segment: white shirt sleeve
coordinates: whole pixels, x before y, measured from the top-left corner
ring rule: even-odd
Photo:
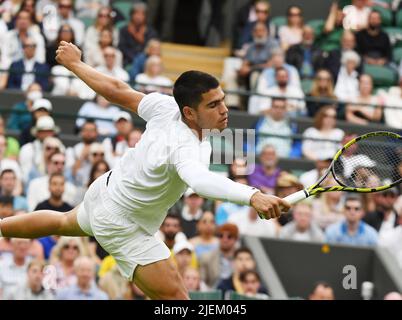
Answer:
[[[138,108],[138,115],[146,121],[150,121],[154,117],[162,118],[172,113],[177,113],[179,110],[179,108],[173,97],[172,97],[158,93],[152,93],[143,97],[140,102]]]

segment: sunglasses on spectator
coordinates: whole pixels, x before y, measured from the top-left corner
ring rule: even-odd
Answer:
[[[104,156],[104,153],[102,152],[97,153],[99,152],[93,152],[92,155],[95,156]]]
[[[98,14],[98,17],[108,17],[109,19],[110,15],[111,14],[106,13],[108,14],[104,13],[100,13],[102,14]]]
[[[268,10],[260,9],[256,9],[256,13],[261,13],[268,14]]]
[[[58,147],[48,146],[45,147],[46,151],[54,150],[58,150]]]
[[[345,209],[348,210],[352,210],[357,211],[361,210],[361,207],[357,207],[345,206]]]
[[[34,44],[23,44],[23,48],[34,48],[37,46]]]
[[[52,164],[57,165],[65,165],[65,161],[52,161]]]
[[[62,8],[68,9],[72,8],[72,5],[67,5],[59,4],[59,6],[57,7]]]
[[[78,251],[79,249],[80,248],[76,245],[71,245],[67,244],[63,246],[63,249],[73,249]]]

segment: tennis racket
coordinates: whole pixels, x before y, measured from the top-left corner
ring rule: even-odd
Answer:
[[[342,191],[364,193],[369,193],[382,191],[402,183],[402,137],[396,133],[381,131],[364,134],[355,138],[346,143],[335,155],[329,167],[322,176],[316,183],[305,189],[292,194],[283,199],[292,204],[294,204],[311,196],[320,194],[325,192]],[[331,174],[338,185],[328,186],[323,186],[325,181]]]

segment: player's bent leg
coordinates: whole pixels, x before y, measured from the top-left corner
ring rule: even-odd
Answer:
[[[26,214],[23,214],[7,218],[0,221],[0,229],[3,237],[26,238],[38,238],[53,235],[76,236],[88,236],[79,226],[77,219],[79,205],[77,207],[66,213],[48,210],[41,210]]]
[[[185,287],[182,279],[176,267],[171,258],[162,260],[143,266],[138,265],[135,270],[134,275],[134,281],[139,288],[150,298],[156,300],[188,300],[189,298],[188,293]]]

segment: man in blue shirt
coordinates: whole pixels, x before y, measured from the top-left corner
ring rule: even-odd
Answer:
[[[107,294],[99,289],[95,283],[95,266],[93,261],[89,258],[84,256],[76,259],[74,263],[74,267],[77,278],[77,283],[65,288],[58,292],[56,300],[108,300]]]
[[[326,239],[328,242],[354,245],[360,245],[369,246],[376,245],[378,240],[378,234],[374,228],[362,221],[364,214],[361,198],[355,196],[351,196],[345,200],[344,210],[345,220],[333,224],[327,227],[326,234]]]

